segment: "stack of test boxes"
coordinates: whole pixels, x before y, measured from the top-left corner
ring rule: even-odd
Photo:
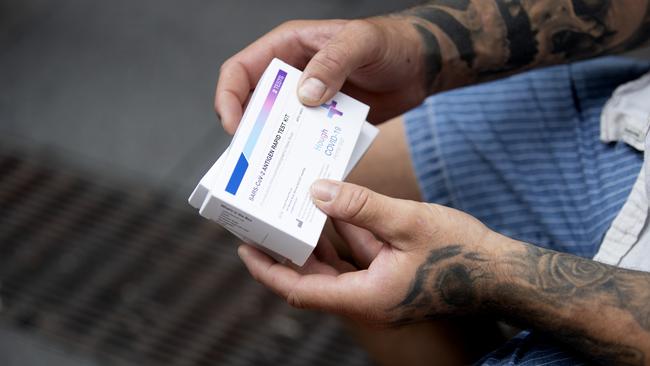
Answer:
[[[377,135],[378,130],[365,121],[369,110],[368,106],[342,93],[337,94],[328,102],[319,107],[307,107],[299,102],[296,92],[301,71],[275,58],[264,72],[252,96],[230,146],[206,173],[189,198],[189,202],[203,216],[218,223],[244,241],[259,248],[280,261],[287,259],[298,265],[303,265],[315,247],[326,221],[326,215],[316,208],[311,199],[309,189],[314,181],[321,178],[342,180],[357,163]]]

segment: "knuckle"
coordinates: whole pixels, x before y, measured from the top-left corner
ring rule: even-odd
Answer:
[[[269,34],[275,37],[279,37],[284,38],[288,37],[290,38],[301,39],[300,34],[311,26],[313,21],[296,19],[286,21],[281,24],[273,29]]]
[[[277,29],[286,30],[292,29],[297,27],[300,25],[301,21],[297,20],[287,20],[289,21],[285,21],[278,26]]]
[[[346,28],[352,32],[364,36],[373,35],[378,32],[379,28],[376,24],[366,19],[357,19],[349,21],[346,25]]]
[[[336,72],[337,74],[341,70],[345,68],[345,62],[347,58],[347,52],[344,47],[336,43],[329,43],[314,59],[314,61],[318,67],[322,69],[326,72],[332,73]]]
[[[288,294],[287,299],[287,303],[291,306],[297,309],[303,309],[306,307],[305,306],[299,295],[294,291],[292,291]]]
[[[261,276],[260,275],[259,271],[250,271],[251,276],[256,282],[260,283]]]
[[[423,230],[422,234],[430,238],[436,238],[440,236],[443,230],[442,224],[446,218],[447,213],[444,209],[444,207],[437,204],[422,203],[424,211],[422,210],[425,214],[420,216],[424,221],[422,224]]]
[[[232,58],[229,58],[221,64],[219,70],[220,74],[222,74],[227,70],[229,69],[232,63]]]
[[[262,284],[266,284],[267,283],[269,279],[269,275],[271,274],[271,266],[270,266],[266,268],[258,268],[252,271],[251,270],[251,275],[255,281]]]
[[[423,203],[420,203],[422,211],[427,213],[426,218],[431,221],[433,221],[440,217],[444,215],[444,211],[440,205],[436,204],[427,203],[421,202]]]
[[[384,36],[384,31],[382,27],[374,22],[366,19],[359,19],[351,21],[346,25],[350,33],[354,35],[359,42],[367,47],[366,49],[373,53],[379,51],[382,47],[385,41],[382,37]]]
[[[350,219],[356,217],[362,213],[366,208],[370,199],[370,195],[368,190],[358,186],[354,186],[349,188],[347,194],[341,196],[345,199],[343,200],[341,207],[341,215],[346,219]]]

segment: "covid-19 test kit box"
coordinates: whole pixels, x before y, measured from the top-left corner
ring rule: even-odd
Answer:
[[[317,244],[327,216],[315,207],[310,196],[310,185],[319,178],[342,180],[363,155],[377,134],[377,129],[365,121],[369,110],[368,106],[340,92],[327,103],[319,107],[307,107],[299,102],[296,92],[301,71],[275,58],[267,68],[254,91],[230,146],[203,177],[189,199],[190,204],[198,209],[201,215],[218,223],[246,242],[256,246],[277,259],[285,258],[299,265],[303,265]]]

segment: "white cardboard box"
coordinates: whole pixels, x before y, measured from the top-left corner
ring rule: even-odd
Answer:
[[[330,102],[318,107],[306,107],[299,102],[295,91],[302,72],[275,58],[265,71],[253,94],[235,135],[229,147],[203,177],[189,199],[189,203],[198,209],[201,215],[220,224],[246,242],[256,246],[279,260],[285,258],[302,266],[315,247],[327,217],[313,205],[309,192],[310,185],[319,178],[342,180],[356,164],[373,141],[378,131],[375,127],[365,122],[369,107],[339,92]]]

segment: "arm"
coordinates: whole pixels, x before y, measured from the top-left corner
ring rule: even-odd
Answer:
[[[326,241],[319,242],[313,257],[300,269],[281,265],[250,247],[241,247],[240,255],[254,277],[285,298],[292,305],[303,308],[313,308],[343,314],[374,325],[395,325],[437,318],[478,314],[499,318],[520,326],[539,330],[602,364],[650,365],[650,274],[621,269],[509,239],[490,230],[474,218],[460,211],[437,205],[390,198],[352,184],[321,181],[311,187],[316,205],[333,219],[337,230],[349,245],[358,267],[341,260]]]
[[[417,304],[423,304],[430,288],[436,289],[448,310],[454,313],[477,312],[493,315],[513,324],[540,330],[602,364],[645,365],[650,362],[650,274],[617,268],[579,257],[540,248],[495,234],[485,246],[497,248],[500,254],[496,256],[468,250],[465,246],[448,246],[433,250],[426,261],[420,265],[409,292],[395,309],[402,313],[399,322],[419,312]],[[430,314],[437,317],[439,308]],[[497,258],[488,263],[488,258]]]
[[[243,112],[243,107],[265,68],[274,56],[300,68],[305,68],[296,92],[303,103],[312,107],[324,103],[341,90],[371,106],[369,121],[380,123],[405,112],[421,103],[429,94],[464,85],[494,79],[531,68],[632,49],[650,38],[650,0],[438,0],[402,13],[358,20],[290,21],[279,26],[227,60],[221,68],[215,96],[215,107],[227,132],[234,133]]]
[[[629,50],[647,43],[650,39],[650,6],[647,0],[437,0],[428,4],[411,9],[398,16],[408,18],[422,37],[427,90],[431,93],[463,85],[497,78],[527,69]]]

